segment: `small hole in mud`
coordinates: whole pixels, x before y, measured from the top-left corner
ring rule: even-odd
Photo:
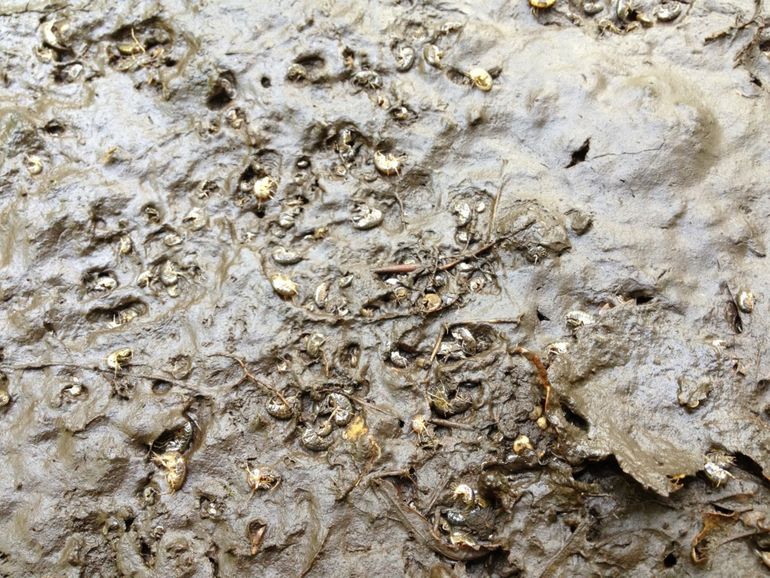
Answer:
[[[590,145],[590,138],[587,138],[580,148],[572,152],[571,159],[568,165],[566,165],[566,169],[572,167],[586,160],[587,155],[589,151]]]
[[[403,428],[405,425],[405,421],[403,419],[399,419],[398,422],[399,428]]]
[[[751,474],[760,480],[764,478],[763,469],[754,459],[745,454],[739,452],[734,455],[735,463],[735,467]]]
[[[63,134],[65,130],[64,126],[56,120],[52,120],[47,123],[44,127],[45,132],[51,135],[57,136]]]
[[[225,72],[214,82],[209,91],[206,101],[207,106],[211,109],[214,110],[223,108],[235,98],[236,93],[235,89],[236,85],[235,76],[228,72]]]
[[[159,395],[163,395],[169,392],[172,386],[169,382],[162,380],[155,380],[152,385],[152,392]]]
[[[653,300],[653,296],[644,295],[643,295],[636,296],[636,305],[640,305],[648,303]]]
[[[751,75],[750,78],[751,83],[752,83],[761,88],[763,85],[760,79],[757,77],[753,75]]]
[[[670,553],[664,558],[663,563],[666,568],[670,568],[676,565],[678,560],[677,559],[676,555],[674,553]]]
[[[548,317],[544,314],[538,309],[536,312],[537,313],[537,317],[539,321],[550,321],[550,318]]]
[[[561,407],[568,422],[575,426],[584,431],[588,431],[589,427],[588,422],[584,418],[573,411],[566,403],[562,403]]]
[[[143,560],[147,563],[151,561],[154,557],[152,551],[152,549],[148,543],[142,538],[140,541],[140,554]]]
[[[264,88],[268,88],[271,87],[271,81],[269,77],[265,76],[264,75],[261,79],[261,84]]]

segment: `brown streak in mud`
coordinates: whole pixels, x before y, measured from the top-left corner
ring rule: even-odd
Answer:
[[[548,378],[547,369],[539,357],[533,352],[518,345],[513,352],[522,355],[530,361],[535,368],[539,380],[545,392],[545,398],[543,408],[544,414],[546,414],[548,410],[552,387]]]

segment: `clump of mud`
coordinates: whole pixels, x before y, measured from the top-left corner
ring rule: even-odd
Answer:
[[[290,2],[83,2],[64,5],[23,0],[0,7],[0,400],[0,576],[344,576],[375,572],[396,576],[643,576],[758,575],[770,565],[770,388],[767,241],[768,42],[765,7],[745,0],[712,6],[677,1],[432,3]]]

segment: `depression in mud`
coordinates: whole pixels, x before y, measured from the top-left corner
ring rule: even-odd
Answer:
[[[0,11],[0,576],[271,576],[548,577],[603,576],[759,576],[770,572],[770,233],[770,13],[761,0],[281,1],[3,0]]]

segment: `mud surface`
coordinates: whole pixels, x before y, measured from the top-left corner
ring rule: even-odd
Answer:
[[[765,8],[748,0],[621,4],[565,3],[534,12],[526,2],[47,2],[5,0],[0,12],[0,576],[459,576],[756,576],[770,566],[770,302],[766,293],[770,166],[768,104],[770,32]]]

